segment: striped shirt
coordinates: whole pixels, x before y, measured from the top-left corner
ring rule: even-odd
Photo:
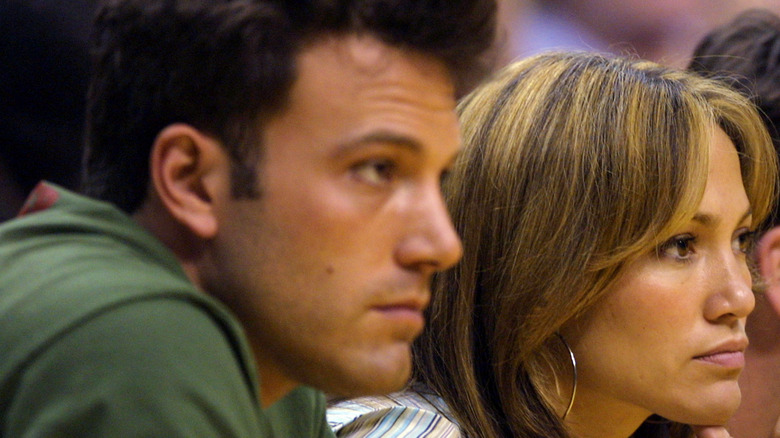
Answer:
[[[385,396],[364,397],[355,399],[340,401],[330,407],[327,412],[327,421],[338,437],[361,438],[395,437],[400,438],[432,438],[436,437],[461,438],[459,429],[442,399],[434,394],[407,390]]]

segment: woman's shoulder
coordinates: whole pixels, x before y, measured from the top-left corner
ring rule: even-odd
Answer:
[[[407,390],[383,396],[364,397],[339,401],[330,406],[327,413],[328,422],[339,437],[406,437],[410,438],[421,437],[442,437],[453,438],[461,436],[457,425],[450,415],[446,405],[441,398],[431,392],[408,389]]]

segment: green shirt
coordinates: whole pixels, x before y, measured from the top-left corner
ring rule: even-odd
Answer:
[[[197,437],[315,437],[332,435],[325,422],[323,394],[302,386],[266,410],[259,408],[259,392],[255,367],[244,332],[236,319],[222,304],[196,289],[170,251],[127,216],[109,204],[88,199],[44,183],[35,190],[26,208],[32,212],[0,226],[0,437],[33,436],[122,437],[134,436]]]

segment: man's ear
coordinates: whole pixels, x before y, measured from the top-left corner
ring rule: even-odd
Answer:
[[[217,233],[218,223],[214,201],[229,191],[230,162],[217,140],[186,124],[174,124],[168,126],[159,133],[153,145],[150,158],[150,169],[152,183],[157,196],[173,218],[199,238],[210,239]]]
[[[766,289],[765,293],[768,301],[778,316],[780,314],[780,226],[777,226],[765,233],[758,246],[757,256],[761,274],[766,284]]]

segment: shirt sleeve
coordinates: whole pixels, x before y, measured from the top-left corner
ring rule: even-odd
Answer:
[[[424,438],[428,437],[457,438],[461,437],[458,427],[441,414],[421,408],[405,406],[390,407],[362,412],[347,408],[331,407],[328,411],[328,421],[338,437],[345,438],[379,437],[388,438]]]
[[[184,299],[147,299],[119,305],[94,316],[67,330],[29,359],[20,372],[3,427],[4,436],[115,437],[142,436],[189,437],[271,437],[270,425],[264,423],[252,390],[242,369],[240,360],[220,327],[206,310]]]

